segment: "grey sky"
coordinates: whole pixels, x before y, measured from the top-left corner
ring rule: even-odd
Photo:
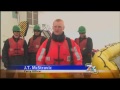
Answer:
[[[65,12],[60,11],[56,12],[48,11],[50,12],[40,12],[39,15],[39,24],[44,24],[42,23],[48,24],[51,28],[52,26],[52,24],[55,19],[60,18],[64,20],[65,24],[65,32],[66,36],[70,37],[70,38],[74,39],[78,37],[79,37],[79,35],[77,31],[79,26],[83,25],[84,26],[86,27],[87,31],[86,35],[92,38],[93,40],[95,50],[96,49],[100,49],[104,47],[106,45],[110,43],[119,42],[120,42],[120,12],[93,12],[89,11],[91,12],[79,11],[77,12],[73,11],[69,12],[63,11]]]

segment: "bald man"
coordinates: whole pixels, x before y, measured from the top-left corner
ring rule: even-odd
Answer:
[[[36,56],[36,64],[39,65],[82,65],[82,57],[79,46],[74,42],[75,41],[65,36],[64,31],[65,27],[64,25],[64,21],[61,19],[56,19],[53,23],[53,32],[51,38],[48,39],[44,41],[44,42],[39,49]]]

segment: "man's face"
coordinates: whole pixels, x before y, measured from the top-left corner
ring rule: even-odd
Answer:
[[[80,37],[83,38],[85,37],[85,33],[80,33]]]
[[[40,31],[38,30],[34,30],[34,34],[35,36],[39,36],[40,35]]]
[[[62,21],[55,21],[53,24],[53,31],[55,35],[59,35],[62,34],[62,33],[64,29],[64,22]]]
[[[13,32],[15,38],[19,38],[20,36],[20,31],[17,31]]]

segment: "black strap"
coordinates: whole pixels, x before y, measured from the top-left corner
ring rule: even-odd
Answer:
[[[73,59],[73,57],[72,46],[70,38],[66,37],[67,43],[68,41],[69,50],[71,58],[71,59],[70,62],[71,60],[71,65],[73,65],[74,64]]]
[[[43,43],[44,38],[45,37],[41,36],[40,45]]]
[[[72,49],[72,46],[70,38],[66,37],[67,43],[68,41],[69,50],[71,58],[71,60],[70,61],[72,66],[74,64],[73,59],[73,53],[71,49]],[[50,45],[51,39],[51,38],[49,38],[46,46],[46,56],[48,53]]]
[[[45,57],[47,55],[49,50],[51,39],[52,38],[49,38],[46,46],[46,53]]]
[[[41,36],[40,45],[42,45],[42,43],[47,39],[43,36]]]

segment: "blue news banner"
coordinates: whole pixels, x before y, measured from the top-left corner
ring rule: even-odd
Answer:
[[[54,66],[46,65],[42,66],[34,65],[27,65],[23,66],[13,66],[9,67],[9,70],[87,70],[88,66]]]

